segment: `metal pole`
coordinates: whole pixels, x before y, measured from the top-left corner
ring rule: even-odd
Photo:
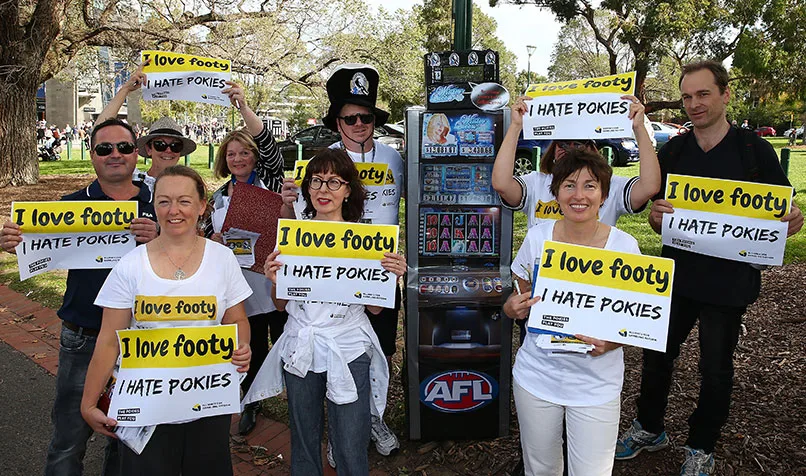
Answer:
[[[781,166],[786,176],[788,177],[788,173],[790,158],[791,148],[783,148],[781,152]]]
[[[213,169],[214,159],[214,145],[210,142],[208,145],[208,167],[209,169]]]
[[[532,156],[531,158],[532,162],[531,166],[532,166],[531,170],[534,171],[538,171],[538,167],[539,159],[541,155],[541,147],[539,146],[535,146],[532,150]]]
[[[472,0],[453,0],[454,32],[454,49],[458,51],[470,49],[472,33],[471,29],[472,21]]]
[[[72,145],[72,141],[68,140],[67,143],[67,160],[71,160]]]

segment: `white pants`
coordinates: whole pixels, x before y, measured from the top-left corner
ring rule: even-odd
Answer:
[[[620,397],[599,406],[571,407],[550,403],[534,396],[514,382],[514,395],[520,430],[520,436],[526,476],[562,476],[563,470],[562,435],[563,420],[565,417],[568,443],[569,476],[611,476],[613,468],[615,448],[617,439],[620,414]]]

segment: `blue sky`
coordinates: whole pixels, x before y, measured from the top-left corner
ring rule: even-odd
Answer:
[[[533,6],[500,5],[494,8],[489,7],[489,0],[474,0],[475,4],[488,15],[492,16],[498,23],[497,35],[518,58],[518,69],[527,70],[527,45],[532,45],[537,48],[531,58],[531,70],[537,73],[546,75],[552,49],[557,37],[561,25],[556,21],[554,15],[545,9],[539,9]],[[421,0],[365,0],[371,5],[377,8],[382,5],[385,9],[393,11],[400,8],[408,9],[415,4],[422,4]]]

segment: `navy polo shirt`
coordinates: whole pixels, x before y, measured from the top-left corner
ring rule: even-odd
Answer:
[[[85,328],[100,329],[103,309],[93,304],[111,269],[73,269],[68,271],[65,296],[62,305],[57,314],[63,320]],[[148,218],[156,221],[152,200],[152,194],[147,186],[141,182],[133,182],[139,189],[139,193],[130,199],[138,202],[139,217]],[[113,200],[104,194],[98,181],[96,179],[86,188],[62,197],[62,200],[71,201],[90,201]]]

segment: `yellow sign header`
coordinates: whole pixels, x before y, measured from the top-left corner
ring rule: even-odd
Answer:
[[[691,210],[778,221],[790,211],[793,192],[792,187],[758,183],[668,174],[665,197],[674,207]]]
[[[121,369],[164,368],[186,368],[231,362],[233,353],[237,348],[237,324],[197,327],[173,327],[154,329],[130,329],[117,331],[121,356]]]
[[[141,61],[150,60],[149,64],[143,68],[143,72],[147,73],[190,72],[195,71],[224,73],[231,72],[231,62],[227,60],[186,54],[148,50],[141,53]]]
[[[106,232],[127,230],[134,218],[138,217],[138,203],[134,201],[63,201],[41,202],[12,202],[12,220],[20,226],[23,233],[36,233],[45,234],[91,232]]]
[[[674,261],[666,258],[627,253],[551,241],[544,242],[539,271],[539,277],[561,280],[584,284],[667,297],[671,295]]]
[[[368,163],[356,162],[355,165],[359,173],[360,178],[364,186],[380,186],[394,183],[394,179],[391,173],[388,173],[388,164],[382,163]],[[307,165],[310,160],[297,160],[294,166],[294,176],[295,184],[300,187],[304,178]]]
[[[604,93],[634,94],[635,84],[635,71],[614,75],[576,80],[551,83],[543,83],[530,86],[525,94],[530,97],[551,96]]]
[[[363,224],[348,222],[339,222],[308,220],[295,220],[281,219],[278,224],[277,243],[278,248],[282,255],[310,256],[332,258],[381,259],[384,252],[396,252],[398,245],[399,227],[395,225],[381,225]]]
[[[181,320],[194,321],[215,320],[217,316],[217,300],[214,295],[208,296],[151,296],[137,295],[135,299],[134,312],[135,319],[139,321],[170,321]]]

